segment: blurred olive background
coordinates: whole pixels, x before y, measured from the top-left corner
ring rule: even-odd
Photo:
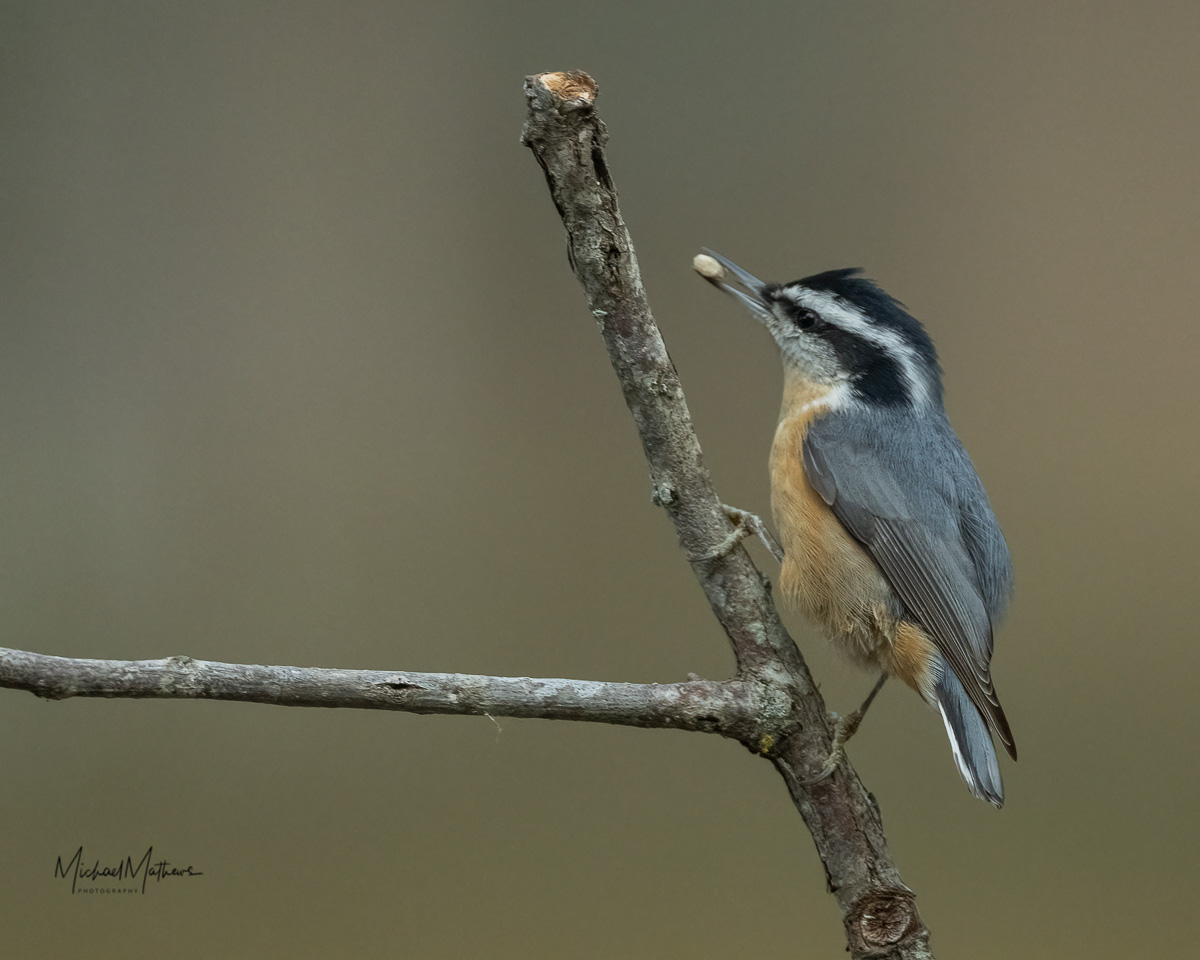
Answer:
[[[1186,954],[1197,896],[1198,660],[1197,256],[1200,251],[1200,8],[1194,3],[551,3],[237,3],[5,3],[0,11],[3,215],[0,291],[0,577],[5,645],[57,654],[109,658],[199,657],[228,661],[661,681],[729,675],[733,661],[651,492],[635,432],[565,256],[562,232],[535,161],[519,143],[525,74],[578,67],[597,76],[613,168],[653,305],[681,376],[717,487],[726,502],[768,513],[766,462],[781,384],[767,333],[691,273],[691,255],[707,244],[769,280],[860,264],[928,324],[943,354],[950,412],[985,481],[1014,553],[1019,592],[997,645],[995,674],[1021,748],[1001,813],[971,798],[956,775],[940,721],[905,689],[888,688],[850,748],[943,957],[1118,957]],[[0,691],[0,798],[8,826],[0,877],[0,921],[8,955],[35,958],[154,945],[176,957],[842,957],[842,927],[810,840],[770,766],[717,738],[586,725],[171,701],[45,701]],[[145,896],[72,896],[52,868],[83,843],[87,860],[154,853],[205,876],[153,886]],[[870,686],[794,616],[789,621],[834,710],[853,707]]]

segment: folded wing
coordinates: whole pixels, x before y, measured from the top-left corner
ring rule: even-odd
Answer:
[[[991,681],[992,628],[1005,603],[1011,577],[1007,549],[970,461],[944,418],[917,418],[908,413],[892,418],[884,431],[851,413],[833,413],[812,422],[803,445],[804,466],[809,482],[831,508],[844,527],[869,552],[910,615],[926,630],[972,703],[1015,760],[1016,752],[1012,734]]]

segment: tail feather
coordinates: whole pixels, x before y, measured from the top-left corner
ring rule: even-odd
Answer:
[[[949,737],[956,766],[972,794],[991,803],[998,808],[1003,806],[1004,792],[996,754],[987,724],[980,712],[970,700],[963,686],[948,665],[944,665],[935,688],[936,699]]]

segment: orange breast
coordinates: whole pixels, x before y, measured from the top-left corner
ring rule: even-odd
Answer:
[[[825,401],[831,389],[790,374],[785,381],[784,401],[770,456],[772,510],[785,554],[780,580],[784,596],[814,621],[854,660],[864,666],[886,669],[919,690],[928,685],[929,661],[934,649],[918,626],[899,622],[888,615],[891,588],[865,550],[852,538],[808,480],[803,467],[802,443],[811,423],[830,409]]]

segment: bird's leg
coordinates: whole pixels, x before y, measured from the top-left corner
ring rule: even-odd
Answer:
[[[772,555],[782,564],[784,552],[761,519],[757,515],[722,503],[722,509],[734,525],[733,531],[718,545],[703,555],[688,558],[692,563],[717,559],[726,555],[747,536],[756,535]]]
[[[822,770],[814,778],[801,782],[805,786],[814,785],[828,778],[845,759],[845,745],[857,730],[868,709],[888,678],[888,674],[884,672],[859,708],[836,721],[831,752]]]

